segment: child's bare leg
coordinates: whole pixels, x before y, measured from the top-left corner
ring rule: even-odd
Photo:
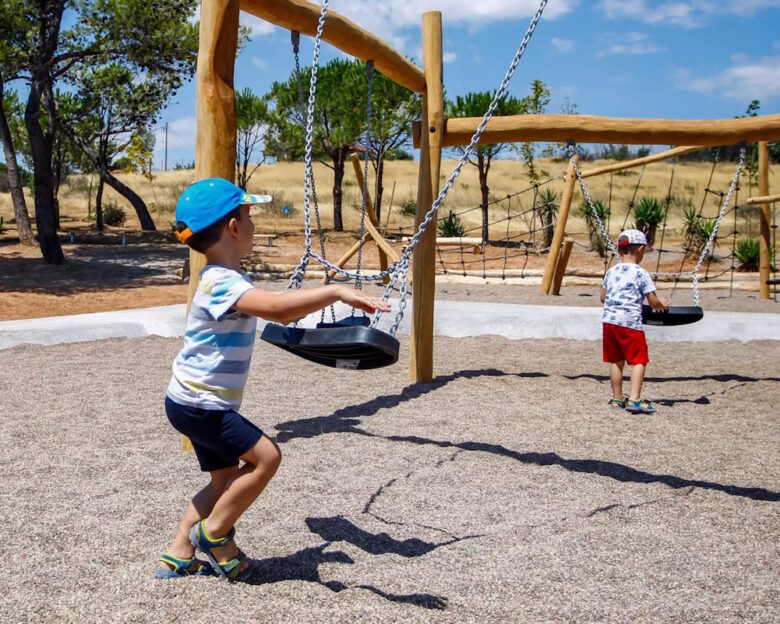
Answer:
[[[623,382],[623,372],[625,361],[622,361],[610,364],[610,381],[614,399],[623,400],[623,394],[622,390]]]
[[[191,558],[194,553],[194,548],[189,539],[189,532],[196,523],[210,514],[216,502],[222,494],[230,480],[238,471],[238,466],[211,471],[211,482],[195,495],[186,508],[171,547],[166,552],[175,557],[185,559]],[[171,567],[162,562],[161,566]]]
[[[212,538],[222,537],[228,533],[238,519],[262,492],[279,467],[281,460],[281,454],[277,445],[264,435],[251,450],[240,457],[245,463],[236,473],[231,476],[223,492],[214,505],[204,524],[206,532]],[[237,555],[239,549],[232,543],[224,547],[212,549],[216,559],[227,560]]]
[[[631,377],[631,393],[630,398],[634,400],[639,400],[641,397],[641,393],[645,372],[646,364],[636,364],[632,366]]]

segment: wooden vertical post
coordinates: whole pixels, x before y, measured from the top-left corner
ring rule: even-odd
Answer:
[[[444,118],[443,83],[442,38],[441,12],[431,11],[423,14],[422,29],[423,61],[427,87],[422,93],[422,120],[424,124],[420,148],[417,206],[415,224],[419,226],[439,192],[439,186]],[[433,379],[433,332],[435,289],[435,252],[436,224],[434,220],[428,227],[415,248],[412,267],[414,288],[412,308],[410,358],[410,377],[413,382],[427,382]]]
[[[564,242],[563,248],[559,258],[556,264],[553,281],[550,294],[555,295],[559,295],[562,282],[570,255],[572,250],[574,241],[570,238],[566,238]]]
[[[770,210],[769,203],[761,203],[760,208],[760,260],[759,264],[760,294],[761,299],[770,299],[770,287],[768,283],[770,276],[770,255],[771,243]],[[759,196],[769,196],[769,151],[768,142],[762,140],[758,145],[758,160]]]
[[[233,182],[235,174],[236,140],[236,119],[235,98],[233,85],[235,60],[237,51],[239,16],[239,0],[211,0],[201,4],[199,47],[196,76],[196,123],[195,180],[218,176]],[[205,265],[205,256],[190,249],[190,279],[188,291],[187,314],[197,288],[199,274]],[[182,449],[189,451],[192,447],[187,438],[182,437]]]
[[[577,179],[573,162],[578,162],[578,156],[576,153],[573,157],[574,161],[570,161],[565,180],[562,200],[555,226],[553,238],[549,252],[540,290],[545,295],[549,294],[554,275],[555,270],[564,234],[573,194],[575,182]]]

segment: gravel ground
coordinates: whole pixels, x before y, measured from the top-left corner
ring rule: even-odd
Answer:
[[[606,410],[609,391],[598,343],[555,340],[513,342],[502,338],[436,339],[436,379],[427,385],[409,385],[406,364],[361,374],[316,367],[259,342],[242,411],[278,440],[284,457],[277,477],[237,526],[239,545],[251,556],[251,582],[236,585],[208,577],[159,582],[152,577],[158,555],[166,548],[187,500],[204,482],[193,455],[179,452],[179,438],[164,418],[163,395],[179,339],[149,338],[13,348],[3,352],[0,463],[3,468],[0,621],[5,622],[459,622],[777,622],[780,617],[780,514],[779,342],[652,343],[646,395],[660,402],[659,414],[642,418]],[[402,362],[408,358],[408,344],[402,340]]]

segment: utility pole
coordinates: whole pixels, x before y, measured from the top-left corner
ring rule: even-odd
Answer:
[[[164,159],[164,171],[167,171],[167,158],[168,136],[168,123],[166,120],[165,129],[165,138]]]

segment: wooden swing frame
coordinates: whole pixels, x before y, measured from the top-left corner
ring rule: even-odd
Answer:
[[[314,36],[321,6],[305,0],[209,0],[202,3],[196,80],[197,92],[195,178],[218,177],[235,179],[236,123],[234,76],[240,9],[278,26]],[[481,120],[473,118],[444,119],[441,12],[433,11],[422,14],[423,68],[419,68],[384,41],[334,11],[329,11],[322,39],[349,55],[364,61],[373,60],[377,71],[422,96],[422,120],[414,124],[414,146],[420,149],[419,162],[416,225],[421,222],[439,191],[442,148],[467,144]],[[579,142],[698,146],[675,149],[693,150],[705,146],[780,139],[780,115],[738,119],[693,121],[618,119],[585,115],[525,115],[492,118],[480,142],[553,141],[574,140]],[[415,249],[411,273],[416,288],[412,302],[410,362],[410,379],[416,382],[427,382],[433,379],[433,340],[436,228],[427,228]],[[549,292],[552,282],[562,280],[565,263],[556,273],[569,206],[561,207],[543,283],[543,292]],[[761,223],[762,276],[765,256],[768,270],[769,204],[763,203]],[[761,196],[769,196],[768,181],[768,150],[759,149]],[[190,251],[191,275],[198,275],[205,263],[203,255]],[[573,193],[574,177],[571,166],[565,182],[569,204]],[[188,304],[192,301],[197,283],[193,278],[189,285]],[[393,258],[377,237],[371,233],[384,255]],[[369,220],[377,231],[376,222]]]

